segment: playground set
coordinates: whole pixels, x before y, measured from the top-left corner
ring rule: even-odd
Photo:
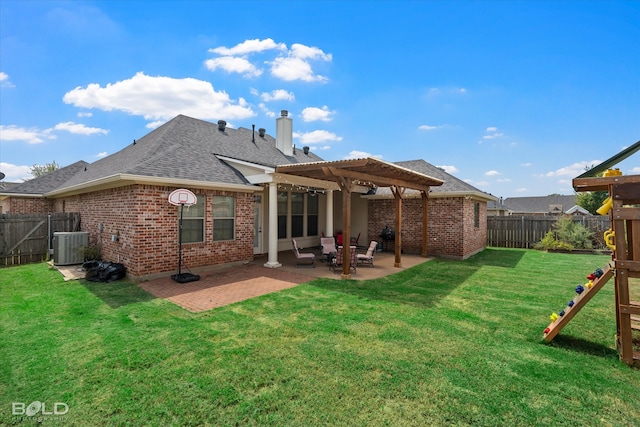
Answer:
[[[551,341],[612,277],[614,278],[617,332],[616,333],[616,345],[622,361],[631,366],[640,367],[640,310],[640,301],[631,301],[631,286],[640,286],[640,282],[631,279],[640,279],[640,175],[622,175],[619,169],[610,168],[640,149],[640,140],[623,151],[583,174],[573,180],[573,187],[577,192],[592,191],[607,191],[609,196],[597,212],[601,215],[609,215],[612,227],[604,233],[605,244],[612,250],[612,259],[605,267],[596,269],[587,276],[587,283],[576,286],[574,298],[570,300],[564,309],[550,316],[551,324],[543,331],[543,339],[547,342]],[[601,177],[595,176],[602,173]]]

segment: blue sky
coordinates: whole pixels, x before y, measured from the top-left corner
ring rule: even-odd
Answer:
[[[640,2],[636,1],[304,1],[56,1],[2,0],[0,4],[0,169],[10,182],[28,178],[31,166],[55,161],[63,167],[81,159],[90,163],[119,150],[180,113],[209,121],[226,120],[231,127],[262,127],[275,136],[275,119],[284,108],[293,119],[295,145],[306,146],[328,161],[372,155],[388,161],[423,159],[497,197],[540,196],[555,193],[572,194],[571,179],[640,139]],[[640,152],[619,165],[624,174],[640,173]]]

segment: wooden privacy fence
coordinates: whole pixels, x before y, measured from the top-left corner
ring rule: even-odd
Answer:
[[[553,227],[558,218],[553,216],[489,216],[487,219],[487,246],[514,248],[531,248],[543,238]],[[610,228],[610,220],[608,216],[573,216],[574,222],[579,223],[583,225],[594,233],[594,238],[597,242],[596,246],[604,247],[602,234]]]
[[[48,258],[54,232],[70,232],[79,230],[80,218],[79,213],[56,213],[52,214],[0,214],[0,267],[11,266],[43,261]]]

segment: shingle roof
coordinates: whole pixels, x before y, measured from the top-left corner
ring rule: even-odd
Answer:
[[[84,161],[79,161],[72,164],[16,185],[13,185],[0,192],[4,194],[41,195],[58,188],[90,164]]]
[[[507,198],[502,202],[506,208],[515,213],[552,213],[552,207],[558,207],[560,208],[558,213],[565,212],[576,205],[576,195],[548,195],[550,196],[526,197]]]
[[[323,160],[312,152],[306,155],[299,148],[293,156],[286,156],[276,148],[274,138],[268,135],[261,137],[256,131],[254,143],[254,131],[244,128],[219,130],[217,124],[180,115],[173,119],[116,153],[88,165],[86,171],[75,176],[60,188],[66,188],[118,174],[179,179],[230,184],[247,184],[247,180],[237,171],[215,156],[223,156],[265,166],[274,167],[279,164],[297,163]]]
[[[442,186],[434,186],[430,188],[430,194],[434,195],[439,194],[447,194],[451,193],[460,194],[485,194],[488,199],[495,197],[484,192],[473,186],[449,174],[442,169],[427,162],[424,159],[396,162],[394,164],[438,179],[443,181]],[[391,195],[390,189],[386,188],[379,188],[375,194],[379,196]]]

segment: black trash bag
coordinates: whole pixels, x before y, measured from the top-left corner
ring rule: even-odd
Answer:
[[[94,282],[110,282],[122,279],[126,276],[126,268],[122,263],[117,263],[98,261],[92,261],[90,262],[86,262],[83,266],[86,270],[85,279]]]

